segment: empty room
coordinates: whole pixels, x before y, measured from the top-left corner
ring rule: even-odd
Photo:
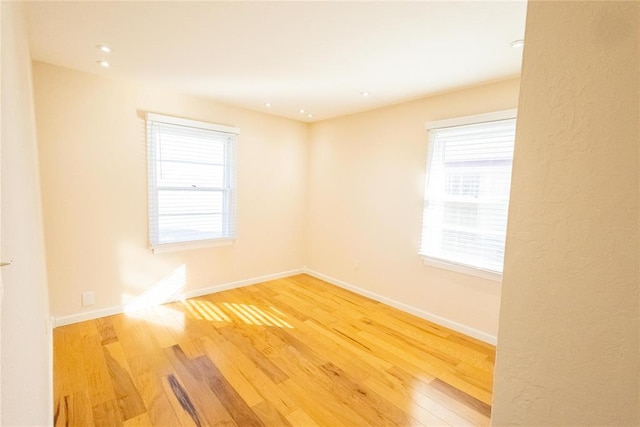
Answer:
[[[640,426],[640,3],[632,1],[247,1],[1,1],[0,216],[0,425],[5,426],[587,426]]]

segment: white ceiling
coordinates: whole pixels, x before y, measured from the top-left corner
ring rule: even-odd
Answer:
[[[233,105],[305,121],[313,121],[371,109],[457,88],[515,77],[520,74],[521,50],[510,48],[510,42],[524,37],[526,2],[452,1],[405,2],[279,2],[263,1],[191,2],[183,1],[161,2],[88,1],[82,2],[44,1],[27,4],[32,57],[36,60],[111,77],[142,81],[170,89],[210,98]],[[96,48],[98,44],[109,45],[113,51],[107,55]],[[97,64],[98,59],[107,59],[112,65],[106,70]],[[371,93],[367,98],[360,95],[363,91]]]

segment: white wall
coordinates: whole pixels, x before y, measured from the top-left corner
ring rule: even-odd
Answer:
[[[311,124],[309,177],[308,256],[307,265],[310,269],[400,304],[411,310],[485,340],[494,341],[497,332],[501,285],[497,282],[424,265],[418,255],[420,236],[427,147],[425,122],[515,108],[518,101],[519,80],[511,80],[434,96],[377,110]],[[357,259],[360,268],[354,268]]]
[[[34,75],[36,116],[40,154],[45,230],[52,313],[63,320],[74,320],[90,311],[117,308],[151,292],[151,300],[158,301],[172,293],[194,292],[209,287],[303,268],[305,260],[307,148],[308,128],[306,124],[237,108],[136,83],[119,81],[42,63],[34,62]],[[146,150],[144,113],[148,111],[211,122],[241,128],[238,143],[238,240],[231,246],[156,254],[148,250]],[[81,307],[82,291],[95,291],[96,305],[91,307]],[[187,277],[182,281],[179,272],[183,266]],[[167,283],[177,286],[165,294]]]
[[[51,356],[51,336],[46,323],[49,313],[38,174],[38,162],[33,117],[31,62],[22,3],[2,1],[2,56],[1,112],[2,116],[0,178],[2,188],[1,217],[1,252],[3,260],[13,260],[13,265],[1,269],[4,292],[2,304],[1,358],[2,426],[40,426],[50,424],[52,419],[50,374]]]
[[[638,401],[640,392],[638,234],[639,202],[640,104],[640,2],[529,2],[507,241],[494,394],[493,425],[581,426],[593,425],[640,426]]]

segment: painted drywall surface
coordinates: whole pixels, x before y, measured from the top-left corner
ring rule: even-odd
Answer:
[[[65,316],[132,303],[158,302],[175,292],[189,292],[219,284],[301,268],[304,264],[304,251],[308,128],[306,124],[222,105],[192,97],[36,62],[34,66],[36,117],[40,154],[47,255],[53,316]],[[144,114],[148,111],[238,127],[240,131],[238,146],[238,239],[233,245],[169,253],[154,254],[148,249],[146,151]],[[95,291],[96,306],[81,307],[82,291]]]
[[[31,63],[24,15],[21,4],[14,2],[2,2],[2,68],[1,107],[2,115],[0,180],[2,188],[1,223],[1,251],[3,260],[13,260],[13,265],[1,269],[3,287],[1,349],[2,425],[11,426],[23,425],[34,426],[50,425],[52,421],[51,397],[50,354],[51,337],[47,322],[49,313],[43,231],[39,187],[37,149],[35,137],[31,74]]]
[[[639,213],[638,186],[640,66],[639,2],[529,2],[509,219],[494,394],[493,425],[563,425],[593,425],[640,426],[637,403],[640,384],[638,344],[638,217]]]
[[[495,337],[497,330],[501,283],[424,265],[418,256],[427,150],[427,134],[424,122],[515,108],[518,100],[518,79],[502,82],[436,96],[373,111],[312,124],[310,134],[308,253],[307,266],[311,269],[366,290]]]

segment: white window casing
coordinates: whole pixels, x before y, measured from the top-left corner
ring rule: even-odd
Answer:
[[[236,148],[238,129],[231,127],[151,113],[147,113],[148,194],[149,214],[149,246],[155,252],[163,252],[229,244],[237,237],[236,226]]]
[[[515,133],[516,109],[427,123],[429,142],[426,176],[421,245],[419,253],[423,258],[425,264],[499,281],[502,274]]]

